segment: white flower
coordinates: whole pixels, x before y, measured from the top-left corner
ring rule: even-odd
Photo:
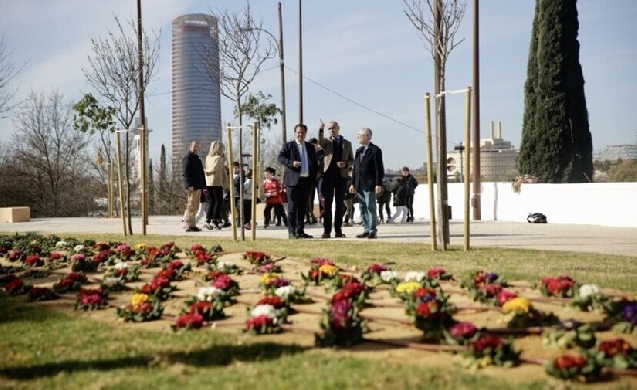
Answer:
[[[579,296],[585,298],[591,296],[599,295],[600,293],[600,289],[597,285],[593,284],[585,284],[580,287],[579,292]]]
[[[114,264],[114,266],[115,270],[119,270],[123,269],[128,268],[128,264],[124,262],[118,262]]]
[[[74,251],[78,252],[84,249],[84,245],[80,244],[81,245],[77,245],[74,247]]]
[[[414,271],[409,271],[411,272],[407,272],[404,279],[406,282],[411,281],[421,282],[425,277],[425,273],[424,272]]]
[[[284,300],[295,293],[295,287],[292,285],[286,285],[288,286],[283,286],[276,289],[274,294]]]
[[[217,262],[217,267],[220,268],[226,267],[231,268],[234,266],[234,263],[233,263],[229,261],[222,261],[222,260]]]
[[[251,317],[257,317],[255,316],[265,315],[269,317],[270,318],[276,319],[277,317],[277,311],[274,307],[273,305],[256,305],[252,310],[250,314]]]
[[[200,301],[212,301],[215,297],[219,295],[223,292],[222,290],[215,287],[203,287],[201,288],[200,288],[197,294],[197,299]]]
[[[103,279],[102,283],[106,285],[114,285],[120,282],[120,279],[116,277],[108,277]]]
[[[391,282],[391,281],[399,278],[398,273],[395,271],[381,271],[380,276],[380,277],[383,282]]]
[[[68,244],[66,241],[61,241],[63,240],[56,242],[56,247],[61,248],[63,248],[69,245]]]

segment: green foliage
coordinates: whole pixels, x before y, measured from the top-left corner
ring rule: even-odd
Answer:
[[[83,98],[75,104],[73,106],[74,113],[73,124],[74,129],[86,133],[93,134],[96,132],[106,131],[112,133],[116,130],[116,126],[113,118],[116,112],[115,108],[108,106],[105,107],[100,105],[95,97],[91,94],[85,94]]]
[[[255,95],[249,94],[246,98],[243,104],[241,104],[240,109],[235,108],[235,116],[239,116],[239,113],[257,121],[261,129],[270,129],[273,124],[277,124],[277,117],[282,111],[273,103],[267,103],[267,101],[273,97],[269,94],[265,95],[261,90]]]
[[[590,132],[584,92],[584,80],[579,58],[579,43],[577,39],[579,25],[575,0],[539,0],[537,4],[530,48],[525,91],[525,108],[519,165],[521,174],[529,174],[539,177],[541,182],[591,182],[593,170],[592,159],[592,138]]]

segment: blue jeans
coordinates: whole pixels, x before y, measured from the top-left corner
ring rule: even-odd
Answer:
[[[376,224],[377,220],[376,216],[377,208],[377,197],[375,191],[369,191],[357,190],[357,194],[364,232],[369,233],[377,233]]]

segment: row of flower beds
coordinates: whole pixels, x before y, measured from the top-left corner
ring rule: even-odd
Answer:
[[[598,341],[595,333],[605,330],[630,334],[637,334],[637,305],[634,301],[617,299],[603,294],[598,286],[578,283],[565,275],[542,279],[528,286],[556,304],[564,303],[576,310],[602,312],[605,318],[600,325],[561,320],[555,313],[542,311],[533,306],[534,298],[522,295],[497,274],[478,270],[459,282],[441,267],[432,268],[425,272],[415,271],[402,275],[382,264],[372,264],[358,276],[345,271],[329,259],[317,258],[310,260],[308,272],[299,274],[304,284],[300,285],[283,276],[284,268],[264,252],[248,251],[242,257],[251,267],[244,267],[218,258],[224,253],[218,245],[209,249],[197,244],[183,251],[170,242],[157,248],[140,244],[134,248],[122,243],[99,243],[51,237],[14,236],[0,238],[0,258],[5,260],[0,268],[0,285],[11,295],[26,294],[29,301],[54,299],[63,294],[76,293],[76,310],[95,310],[109,308],[109,295],[133,292],[128,303],[114,307],[120,321],[140,322],[165,319],[164,302],[174,298],[175,282],[194,279],[192,271],[204,269],[199,278],[209,284],[185,299],[183,309],[172,321],[175,330],[200,328],[227,318],[223,310],[235,304],[242,289],[232,275],[240,276],[246,272],[260,274],[260,296],[247,310],[247,319],[240,327],[246,332],[259,335],[280,333],[287,329],[294,330],[294,323],[290,318],[298,304],[308,303],[305,288],[321,286],[330,295],[319,321],[320,329],[315,336],[315,344],[322,347],[337,346],[348,347],[362,342],[369,327],[364,311],[373,304],[368,299],[372,292],[387,291],[400,302],[410,323],[422,333],[422,342],[456,351],[461,347],[465,366],[476,368],[492,365],[507,367],[521,364],[520,351],[514,348],[514,337],[503,338],[509,328],[511,336],[525,329],[540,328],[544,347],[576,350],[547,361],[546,372],[556,378],[593,380],[601,378],[610,369],[637,369],[637,353],[628,340],[620,338]],[[449,291],[458,285],[469,299],[500,311],[506,329],[481,328],[470,322],[457,320],[455,315],[462,310],[450,302]],[[70,269],[51,288],[39,287],[38,278],[50,275],[65,267]],[[139,272],[149,268],[160,268],[150,280],[140,285]],[[99,279],[99,288],[83,288],[91,279]]]

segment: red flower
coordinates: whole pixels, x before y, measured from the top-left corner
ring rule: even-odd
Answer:
[[[6,292],[10,293],[18,291],[24,287],[24,281],[18,278],[16,279],[8,282],[5,287]]]
[[[190,305],[189,311],[190,315],[196,313],[202,315],[206,312],[211,310],[212,306],[212,303],[208,301],[196,301]]]
[[[97,243],[93,245],[94,250],[99,251],[111,250],[110,249],[110,245],[106,243]]]
[[[9,259],[10,261],[14,261],[18,260],[23,256],[23,252],[21,250],[17,249],[9,252]]]
[[[621,355],[625,356],[632,351],[631,345],[626,341],[620,338],[604,341],[599,343],[598,350],[604,353],[605,358],[612,358],[617,355]]]
[[[158,271],[158,272],[155,277],[156,278],[161,278],[170,280],[174,280],[175,276],[175,272],[174,270],[169,268],[169,269]]]
[[[246,323],[246,330],[260,330],[265,327],[267,328],[274,326],[274,319],[264,314],[263,315],[255,316],[248,319]]]
[[[169,243],[162,244],[161,249],[172,249],[174,246],[174,242],[167,242]]]
[[[412,292],[414,298],[418,298],[421,300],[425,300],[423,299],[431,297],[435,297],[438,295],[437,294],[436,290],[431,288],[422,287],[413,291],[413,294]]]
[[[167,266],[167,269],[172,271],[176,271],[184,266],[183,262],[179,260],[173,260],[175,261],[171,261]]]
[[[214,271],[210,271],[207,275],[207,279],[213,281],[217,279],[219,277],[223,275],[227,275],[224,272],[216,270],[212,270]]]
[[[285,305],[283,301],[280,297],[276,296],[265,296],[258,301],[256,305],[270,305],[274,307],[276,309],[280,309],[284,307]]]
[[[126,268],[121,268],[117,270],[116,270],[114,274],[115,277],[123,277],[127,275],[128,273],[128,269]]]
[[[384,265],[377,263],[373,263],[368,267],[367,272],[371,274],[380,275],[380,274],[382,271],[386,271],[387,269]]]
[[[66,274],[64,278],[73,282],[84,282],[86,279],[85,275],[83,273],[77,272],[71,272],[67,274]]]
[[[502,290],[502,289],[501,285],[497,284],[481,284],[478,288],[485,293],[487,297],[492,298],[497,296]]]
[[[211,261],[212,260],[212,256],[204,251],[197,251],[195,254],[195,258],[198,263],[207,263]]]
[[[39,263],[40,259],[39,255],[35,254],[33,255],[27,256],[27,257],[24,261],[25,265],[27,266],[31,266],[31,267],[35,266]]]
[[[193,244],[194,245],[191,245],[190,250],[191,252],[195,252],[204,251],[205,253],[205,248],[200,244]]]
[[[193,313],[191,314],[183,314],[177,319],[176,326],[177,329],[181,329],[187,327],[191,327],[197,329],[201,328],[203,325],[203,316],[197,313]]]
[[[580,368],[579,369],[586,367],[586,358],[582,356],[563,355],[563,356],[558,357],[553,360],[553,368],[564,370],[565,369]]]
[[[81,295],[80,298],[80,304],[83,306],[92,306],[100,304],[102,300],[102,296],[99,294],[92,294],[88,295]]]
[[[452,326],[449,331],[453,338],[458,340],[465,339],[470,339],[476,334],[478,330],[474,324],[470,322],[461,322]]]
[[[515,293],[507,290],[502,290],[497,294],[496,299],[499,305],[501,306],[505,303],[510,300],[518,297],[519,296]]]
[[[52,260],[58,260],[63,258],[64,256],[63,254],[56,252],[51,252],[49,255],[49,259]]]
[[[477,340],[470,344],[475,352],[482,353],[484,350],[489,349],[493,351],[500,345],[504,345],[504,341],[498,336],[492,335],[487,334],[487,335],[482,336]]]
[[[440,309],[439,303],[435,300],[431,300],[420,304],[415,307],[415,312],[416,316],[423,317],[431,318],[439,316],[441,314]]]
[[[443,274],[445,274],[445,270],[443,268],[439,267],[434,267],[430,269],[429,269],[426,274],[427,278],[431,279],[435,279],[440,277]]]

